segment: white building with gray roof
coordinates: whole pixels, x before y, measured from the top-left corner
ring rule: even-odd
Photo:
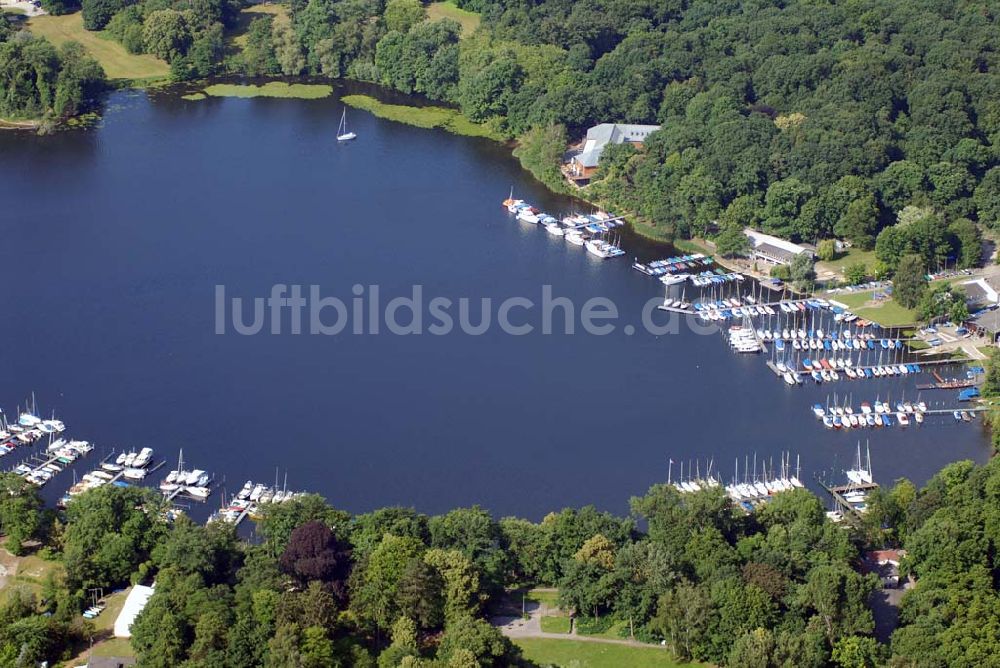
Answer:
[[[597,167],[602,154],[607,145],[629,143],[635,146],[642,146],[650,134],[660,129],[659,125],[624,124],[614,123],[603,123],[592,127],[588,130],[581,151],[571,159],[570,165],[573,176],[579,179],[589,179]]]

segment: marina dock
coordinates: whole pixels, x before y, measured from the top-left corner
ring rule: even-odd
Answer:
[[[167,501],[173,503],[178,497],[188,500],[198,501],[203,503],[207,501],[208,497],[211,496],[211,491],[204,497],[199,497],[188,492],[188,486],[181,485],[174,489],[164,493],[164,495]],[[210,490],[214,479],[213,479],[204,487]]]
[[[961,361],[949,359],[943,359],[941,360],[925,360],[918,363],[920,367],[928,366],[947,365],[961,364]],[[899,363],[885,363],[887,364],[875,365],[851,366],[852,370],[864,372],[866,369],[871,371],[877,368],[883,368],[889,366],[899,367]],[[785,375],[779,370],[774,362],[768,360],[766,363],[768,367],[779,378]],[[838,367],[837,371],[844,371]],[[912,375],[912,372],[906,375]],[[917,389],[926,389],[919,387]],[[929,390],[934,388],[925,388]],[[796,368],[797,371],[802,371]]]
[[[65,462],[65,456],[56,451],[44,454],[38,453],[34,453],[27,461],[31,463],[22,465],[30,468],[30,471],[25,471],[21,468],[23,476],[30,481],[39,480],[43,472],[49,472],[53,466],[58,467],[59,472],[73,462]],[[80,459],[90,451],[84,451],[78,450]],[[36,484],[45,484],[43,482]]]
[[[685,315],[693,315],[696,313],[689,308],[682,308],[671,306],[666,306],[661,304],[657,306],[657,310],[669,312],[677,313]]]
[[[846,513],[858,520],[862,520],[863,512],[848,500],[844,494],[855,492],[867,493],[879,488],[878,483],[874,482],[831,486],[822,481],[817,479],[817,482],[830,494],[838,508],[842,513]]]

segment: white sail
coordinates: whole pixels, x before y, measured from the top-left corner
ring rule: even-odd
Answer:
[[[346,107],[343,111],[340,123],[338,127],[337,140],[340,141],[346,141],[355,139],[357,135],[355,133],[347,131],[346,122]]]

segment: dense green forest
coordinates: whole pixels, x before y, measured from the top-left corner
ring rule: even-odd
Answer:
[[[52,117],[59,118],[76,115],[91,106],[104,85],[104,74],[99,64],[84,52],[78,44],[70,43],[58,50],[46,40],[12,28],[4,15],[0,14],[0,117],[12,119]]]
[[[947,466],[919,490],[906,479],[871,495],[865,521],[857,525],[830,523],[820,500],[805,489],[782,493],[752,516],[734,507],[719,488],[684,495],[662,484],[631,500],[631,515],[620,517],[588,507],[551,513],[540,522],[495,517],[475,506],[431,517],[400,506],[354,515],[333,508],[315,494],[264,507],[254,541],[244,542],[227,523],[198,525],[183,516],[168,522],[164,500],[155,490],[106,486],[80,495],[62,515],[44,508],[35,488],[13,474],[0,474],[0,529],[7,549],[17,554],[29,549],[64,569],[45,578],[38,597],[26,586],[8,584],[0,593],[0,666],[26,665],[63,658],[84,646],[94,627],[80,617],[89,589],[156,582],[156,592],[134,625],[132,643],[141,667],[460,667],[522,665],[519,650],[486,620],[510,590],[529,585],[557,586],[560,606],[576,615],[578,628],[600,631],[615,623],[641,641],[665,641],[675,655],[729,666],[870,668],[875,666],[970,667],[996,665],[1000,659],[1000,459],[981,467],[962,461]],[[917,583],[903,598],[899,626],[888,646],[874,641],[871,603],[879,578],[859,570],[862,550],[896,546],[907,550],[900,569]]]
[[[79,616],[87,590],[156,580],[156,593],[133,627],[132,644],[143,666],[281,666],[505,666],[519,664],[518,649],[484,618],[508,588],[528,584],[558,585],[560,605],[578,614],[578,626],[600,630],[614,620],[628,621],[636,637],[653,642],[664,637],[678,656],[740,666],[755,665],[764,650],[771,666],[871,665],[883,652],[870,637],[873,621],[866,604],[878,580],[855,571],[862,532],[830,524],[818,499],[803,489],[781,495],[754,517],[735,510],[720,489],[682,496],[672,486],[658,485],[632,501],[632,516],[617,517],[590,507],[553,513],[537,523],[515,518],[496,519],[476,506],[430,517],[405,508],[387,508],[356,516],[331,508],[317,495],[267,506],[257,526],[260,542],[243,544],[229,524],[196,525],[184,517],[168,524],[162,497],[153,490],[107,486],[79,496],[62,518],[42,509],[34,487],[6,473],[0,479],[9,493],[0,496],[0,523],[10,549],[20,552],[30,539],[42,539],[44,555],[65,565],[65,578],[46,582],[43,602],[18,588],[8,588],[0,610],[0,664],[26,650],[31,661],[55,658],[90,632]],[[860,652],[869,663],[843,663],[836,656]]]
[[[908,550],[901,567],[916,578],[918,584],[904,598],[900,613],[901,626],[892,637],[893,665],[960,668],[1000,665],[1000,593],[997,585],[1000,574],[1000,462],[995,457],[987,466],[977,467],[968,462],[957,462],[945,468],[918,492],[907,482],[900,483],[877,502],[873,522],[881,521],[892,528],[893,538]]]

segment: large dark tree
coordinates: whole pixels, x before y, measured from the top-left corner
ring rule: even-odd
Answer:
[[[350,570],[350,552],[348,546],[339,542],[329,527],[319,521],[314,520],[305,523],[293,530],[287,546],[279,559],[279,563],[283,571],[293,576],[303,585],[311,581],[320,581],[330,586],[339,596],[343,594],[345,582]]]

